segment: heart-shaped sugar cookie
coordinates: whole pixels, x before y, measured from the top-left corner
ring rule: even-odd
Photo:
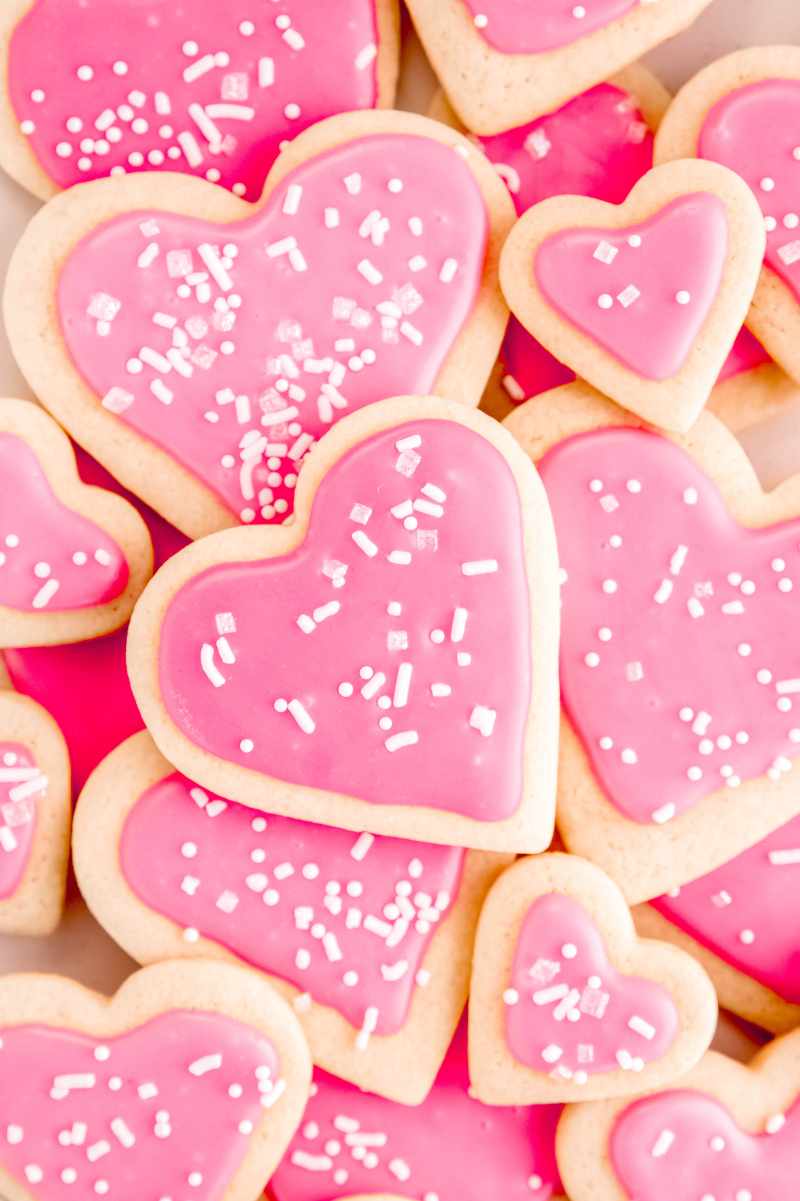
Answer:
[[[147,170],[179,171],[217,182],[250,200],[258,200],[266,173],[282,145],[311,124],[339,112],[393,105],[397,72],[399,21],[396,0],[340,0],[334,12],[323,0],[283,0],[264,9],[247,0],[230,0],[224,5],[188,5],[178,0],[104,0],[102,16],[83,0],[6,0],[0,20],[0,37],[7,88],[0,104],[0,162],[24,186],[45,200],[59,190],[97,178]],[[75,46],[75,54],[64,54],[64,46]]]
[[[733,173],[717,165],[689,160],[654,169],[642,178],[623,205],[613,206],[584,197],[552,198],[533,207],[518,222],[503,248],[501,276],[504,293],[514,315],[555,357],[624,406],[655,425],[674,430],[687,430],[704,406],[743,321],[758,278],[764,236],[760,213],[750,190]]]
[[[638,939],[625,901],[617,887],[596,867],[574,856],[551,854],[519,861],[494,884],[481,913],[474,959],[469,1011],[470,1077],[475,1097],[489,1104],[537,1104],[549,1101],[585,1100],[640,1092],[676,1079],[697,1062],[713,1038],[717,1013],[716,996],[708,978],[689,956],[664,943]]]
[[[188,548],[165,565],[131,622],[127,663],[142,715],[162,753],[199,784],[258,808],[343,827],[494,850],[544,849],[551,835],[554,736],[556,592],[555,553],[543,491],[524,454],[497,424],[466,406],[430,398],[401,398],[366,408],[338,425],[311,455],[300,479],[294,525],[283,529],[231,530]]]
[[[292,509],[298,472],[312,443],[340,417],[376,400],[410,391],[451,394],[476,405],[498,349],[507,315],[497,284],[497,257],[514,212],[506,191],[485,159],[465,138],[425,118],[394,112],[344,115],[316,126],[292,142],[272,168],[261,204],[255,208],[190,178],[99,180],[81,193],[60,195],[31,223],[15,254],[5,293],[7,323],[17,359],[40,398],[79,441],[123,483],[185,533],[194,537],[240,522],[283,521]]]

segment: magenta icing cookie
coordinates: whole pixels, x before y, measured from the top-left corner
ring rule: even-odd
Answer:
[[[712,1051],[671,1090],[652,1092],[638,1100],[607,1101],[568,1107],[558,1128],[557,1147],[559,1164],[571,1201],[711,1201],[786,1201],[793,1196],[797,1180],[800,1121],[800,1035],[796,1031],[770,1043],[747,1066]]]
[[[25,1081],[23,1088],[5,1088],[0,1099],[0,1186],[10,1201],[57,1201],[70,1196],[190,1196],[201,1201],[251,1201],[273,1171],[298,1124],[308,1093],[310,1066],[302,1033],[290,1010],[267,984],[241,968],[211,963],[164,963],[134,973],[110,1000],[64,978],[45,975],[9,975],[0,982],[0,1031],[4,1079]]]
[[[299,1130],[269,1186],[273,1201],[337,1201],[362,1192],[401,1192],[402,1196],[450,1201],[487,1201],[488,1197],[510,1201],[554,1201],[563,1194],[555,1162],[554,1135],[561,1107],[554,1105],[527,1107],[486,1107],[470,1096],[466,1052],[466,1028],[461,1026],[427,1100],[412,1109],[363,1092],[317,1069],[311,1095]]]
[[[795,711],[794,604],[800,487],[795,477],[771,493],[763,492],[738,442],[708,413],[688,436],[667,436],[650,431],[584,384],[575,383],[517,409],[506,424],[538,462],[553,513],[562,569],[561,687],[563,711],[558,820],[567,848],[603,865],[633,902],[651,898],[717,867],[798,814],[797,790],[792,773],[800,740]]]
[[[0,106],[0,163],[22,185],[45,200],[60,190],[97,178],[143,171],[183,172],[220,184],[250,201],[259,199],[267,171],[284,144],[312,123],[341,112],[393,105],[397,72],[399,24],[396,0],[345,0],[332,7],[321,0],[279,0],[266,6],[250,0],[229,0],[223,5],[191,5],[169,0],[6,0],[0,23],[0,48],[5,78],[4,98]]]
[[[488,0],[409,0],[408,6],[425,50],[454,108],[466,127],[481,135],[497,135],[558,108],[582,92],[605,81],[664,40],[690,26],[711,0],[590,0],[585,4],[573,4],[566,0]]]
[[[688,160],[655,168],[637,183],[623,204],[616,206],[585,197],[554,197],[533,207],[519,219],[503,248],[500,280],[513,315],[560,361],[629,410],[663,428],[685,431],[701,412],[744,319],[757,281],[764,238],[762,218],[750,190],[736,174],[716,164]]]
[[[334,828],[272,815],[219,799],[173,771],[144,733],[130,739],[104,761],[80,796],[72,851],[82,896],[115,940],[142,963],[186,956],[235,959],[262,971],[293,1006],[307,1034],[316,1063],[363,1087],[406,1103],[418,1103],[429,1090],[449,1044],[467,994],[474,928],[485,891],[508,858]]]
[[[98,181],[78,195],[60,195],[35,218],[17,249],[6,287],[5,313],[15,353],[37,394],[80,443],[125,485],[192,538],[240,522],[283,522],[292,511],[297,474],[311,446],[337,419],[378,399],[410,391],[451,394],[476,405],[500,344],[507,314],[497,283],[497,257],[514,212],[506,191],[483,156],[462,136],[422,117],[393,113],[354,113],[319,124],[296,139],[273,166],[259,207],[187,178]]]
[[[766,248],[762,273],[748,318],[750,327],[776,361],[793,377],[800,381],[800,352],[797,345],[800,326],[800,206],[797,202],[800,154],[796,132],[800,106],[800,47],[774,46],[744,49],[710,64],[684,86],[671,106],[655,150],[659,161],[693,156],[721,163],[737,172],[751,188],[759,204],[766,235]]]
[[[8,689],[0,689],[0,933],[43,935],[50,934],[59,922],[64,900],[70,836],[70,771],[66,745],[57,724],[39,704]]]
[[[294,524],[282,529],[232,529],[188,548],[164,566],[131,620],[127,665],[143,718],[165,758],[203,786],[263,810],[358,830],[491,850],[545,849],[552,835],[555,753],[557,569],[549,514],[541,485],[526,456],[498,423],[458,402],[408,397],[373,405],[339,423],[310,454],[300,478]]]
[[[0,646],[35,645],[80,641],[113,631],[124,623],[152,570],[152,548],[146,527],[132,506],[104,489],[85,486],[78,477],[71,445],[58,426],[37,407],[24,401],[0,399],[0,476],[4,484],[0,493]]]
[[[549,1101],[585,1100],[637,1093],[673,1081],[695,1064],[707,1049],[716,1030],[717,1002],[710,980],[689,956],[664,943],[638,939],[622,893],[599,869],[574,855],[552,854],[520,860],[494,883],[481,913],[474,956],[469,1010],[470,1072],[473,1095],[489,1104],[537,1104]]]

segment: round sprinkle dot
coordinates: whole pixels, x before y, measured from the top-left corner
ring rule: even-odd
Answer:
[[[778,587],[779,591],[786,593],[791,592],[793,588],[793,584],[791,580],[787,578],[782,578],[778,583]]]
[[[766,192],[770,192],[774,190],[775,186],[775,180],[769,176],[762,178],[759,185],[762,190]]]
[[[98,1045],[94,1051],[94,1058],[99,1062],[106,1062],[110,1057],[110,1049],[104,1045]]]
[[[51,566],[45,562],[41,561],[35,564],[34,569],[34,575],[40,579],[45,579],[49,577],[51,573]]]
[[[598,631],[598,636],[599,640],[603,642],[607,642],[611,641],[613,635],[611,630],[607,627],[601,627]]]
[[[627,240],[629,246],[633,248],[637,248],[641,247],[642,243],[642,239],[641,235],[635,234],[630,234]]]
[[[76,74],[79,79],[84,82],[87,82],[92,80],[94,76],[94,71],[89,65],[82,65],[77,69]]]
[[[254,748],[254,743],[250,738],[245,738],[240,741],[239,748],[244,753],[250,753]]]
[[[572,16],[577,19],[581,19],[585,18],[586,14],[586,8],[582,5],[575,5],[572,10]]]
[[[772,673],[767,669],[760,669],[756,675],[757,682],[765,685],[771,683],[772,679]]]
[[[703,770],[698,766],[693,764],[687,771],[687,776],[691,781],[696,782],[700,781],[703,776]]]
[[[248,1135],[252,1134],[254,1127],[252,1122],[248,1119],[244,1119],[238,1123],[238,1131],[243,1135]]]
[[[753,931],[749,929],[743,929],[739,935],[740,941],[745,945],[751,945],[755,940],[755,935]]]
[[[602,584],[602,589],[605,594],[611,595],[617,592],[618,588],[617,581],[610,579],[605,579]]]
[[[195,56],[199,51],[198,43],[192,40],[188,40],[183,43],[182,50],[187,57]]]
[[[239,31],[242,36],[249,37],[255,33],[255,26],[253,22],[249,20],[243,20],[239,26]]]
[[[338,689],[338,694],[344,698],[348,698],[352,696],[354,691],[353,685],[346,681],[339,684]]]
[[[709,1144],[711,1149],[716,1152],[720,1152],[724,1150],[726,1145],[725,1139],[721,1136],[717,1135],[712,1137]]]
[[[181,854],[184,858],[191,859],[197,855],[198,849],[196,844],[192,842],[184,842],[181,847]]]
[[[503,1000],[506,1005],[512,1006],[517,1004],[520,998],[519,993],[516,989],[508,988],[503,992]]]
[[[613,304],[613,297],[607,293],[598,295],[597,304],[600,309],[607,310],[612,308]]]
[[[563,958],[570,960],[575,958],[578,952],[575,944],[567,943],[562,946],[561,951]]]
[[[42,89],[38,88],[31,91],[31,100],[35,103],[43,103],[46,97],[45,93]]]
[[[608,736],[604,736],[599,739],[599,745],[601,749],[605,750],[609,750],[613,749],[614,743],[612,738]]]
[[[689,304],[691,300],[691,294],[686,290],[681,290],[676,293],[676,302],[680,305],[684,306]]]
[[[430,635],[431,641],[437,644],[443,643],[445,639],[445,635],[443,630],[439,629],[434,629]]]
[[[122,60],[117,60],[112,67],[114,74],[118,76],[125,76],[128,72],[128,64]]]
[[[629,479],[626,484],[627,491],[632,494],[639,494],[642,490],[642,486],[640,481],[636,479]]]
[[[488,16],[484,14],[476,14],[474,17],[474,23],[477,29],[483,29],[487,27],[488,23]]]
[[[792,212],[785,215],[782,222],[787,229],[796,229],[800,224],[800,215]]]
[[[294,120],[301,116],[301,109],[299,105],[295,103],[288,103],[284,109],[284,113],[287,118]]]
[[[279,713],[283,713],[287,712],[288,708],[288,702],[283,698],[277,698],[274,703],[274,710]]]
[[[750,644],[746,643],[740,643],[737,648],[738,654],[743,657],[747,657],[752,653],[752,648]]]
[[[768,216],[764,218],[764,227],[767,232],[773,232],[777,227],[777,221],[773,216]]]
[[[594,668],[600,665],[600,656],[595,652],[588,652],[583,660],[587,667]]]
[[[20,129],[23,134],[28,135],[34,133],[36,128],[35,123],[31,120],[23,120],[20,125]]]

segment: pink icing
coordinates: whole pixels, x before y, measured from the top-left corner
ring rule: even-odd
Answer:
[[[627,1196],[638,1201],[727,1201],[786,1201],[792,1196],[800,1170],[800,1104],[796,1101],[785,1115],[772,1115],[765,1131],[754,1136],[738,1128],[726,1107],[705,1093],[677,1089],[639,1100],[621,1112],[609,1141],[613,1168]]]
[[[283,520],[291,508],[297,472],[310,446],[338,417],[386,396],[428,392],[474,305],[481,281],[488,230],[486,206],[471,170],[455,150],[429,138],[389,134],[356,139],[303,164],[282,183],[265,206],[249,220],[220,228],[195,219],[155,212],[130,214],[101,226],[81,242],[62,270],[57,300],[62,328],[71,357],[104,406],[188,467],[245,522]]]
[[[143,170],[183,171],[219,183],[252,200],[258,199],[269,167],[283,144],[310,124],[341,111],[373,107],[377,99],[375,66],[377,33],[373,0],[338,0],[335,10],[324,0],[279,0],[268,5],[252,0],[226,0],[225,4],[188,5],[181,0],[35,0],[11,36],[8,75],[9,95],[21,128],[45,172],[61,187],[108,175]]]
[[[710,110],[700,134],[698,150],[701,157],[719,162],[737,172],[751,187],[764,213],[767,236],[766,264],[800,297],[800,152],[797,129],[800,118],[800,80],[769,79],[731,92]]]
[[[794,637],[800,525],[795,521],[759,530],[744,529],[732,519],[718,490],[686,453],[661,435],[615,427],[568,439],[546,455],[540,467],[552,507],[566,582],[563,589],[561,675],[563,701],[607,797],[626,817],[639,822],[665,823],[716,791],[765,775],[778,780],[791,769],[800,734],[794,703],[800,680],[800,650]]]
[[[17,610],[34,611],[64,611],[108,603],[123,591],[128,581],[128,566],[120,547],[97,525],[63,505],[56,497],[34,451],[21,437],[0,432],[0,474],[3,484],[0,494],[0,604]]]
[[[84,642],[55,646],[8,649],[1,655],[16,690],[34,698],[52,714],[67,741],[71,761],[73,790],[77,795],[91,772],[106,755],[129,736],[144,727],[131,691],[125,665],[125,643],[128,631],[125,627],[113,634]],[[156,567],[160,565],[188,541],[155,513],[125,491],[100,465],[76,447],[77,468],[84,482],[114,491],[134,503],[147,524],[153,543]]]
[[[668,1052],[678,1032],[678,1016],[673,1000],[664,988],[642,978],[620,975],[608,961],[605,945],[594,923],[580,904],[570,897],[552,892],[539,898],[530,908],[523,923],[514,958],[509,989],[503,994],[506,1007],[506,1038],[515,1059],[554,1078],[584,1084],[591,1075],[621,1069],[636,1073]]]
[[[796,919],[799,910],[793,902],[794,890],[800,880],[800,817],[797,817],[721,867],[671,893],[650,902],[661,914],[727,962],[775,992],[786,1001],[800,1005],[800,941]]]
[[[37,797],[47,788],[47,778],[37,766],[29,748],[16,743],[0,742],[0,901],[9,898],[19,887],[28,863],[36,826]]]
[[[536,53],[557,49],[613,23],[638,5],[639,0],[585,0],[580,5],[571,0],[538,0],[533,4],[528,0],[464,0],[482,37],[495,49],[507,54]]]
[[[302,785],[351,795],[378,804],[426,805],[490,822],[513,814],[521,800],[524,732],[530,698],[530,619],[519,500],[515,480],[502,454],[479,434],[454,422],[428,419],[393,427],[354,446],[332,467],[317,491],[306,541],[284,558],[211,567],[182,587],[165,611],[159,641],[160,692],[171,721],[196,745],[228,761]]]
[[[537,283],[548,303],[567,321],[575,325],[628,368],[646,379],[665,380],[677,374],[684,364],[713,303],[721,283],[728,245],[727,215],[722,201],[713,194],[700,192],[676,199],[643,223],[619,231],[594,228],[568,229],[547,237],[535,255],[534,270]]]
[[[69,1201],[76,1197],[196,1198],[200,1201],[219,1199],[247,1152],[250,1132],[262,1117],[262,1108],[277,1100],[279,1063],[272,1043],[253,1029],[221,1015],[177,1010],[163,1014],[119,1037],[103,1041],[72,1031],[32,1025],[3,1028],[0,1058],[4,1080],[21,1082],[22,1087],[4,1088],[0,1094],[0,1166],[40,1201]]]
[[[555,1129],[561,1106],[507,1107],[485,1106],[470,1098],[466,1056],[466,1024],[460,1029],[428,1097],[420,1106],[406,1107],[363,1092],[319,1070],[314,1073],[315,1087],[298,1134],[269,1185],[277,1201],[329,1201],[362,1193],[387,1192],[445,1201],[545,1201],[561,1192],[554,1150]],[[369,1142],[366,1153],[359,1145],[369,1133],[380,1137]]]
[[[719,382],[723,382],[740,374],[754,369],[771,361],[767,353],[747,327],[743,327],[738,334],[730,353],[720,373]]]
[[[143,793],[126,820],[119,851],[122,874],[144,903],[188,929],[218,942],[252,965],[288,980],[316,1002],[334,1007],[356,1027],[361,1027],[368,1007],[377,1011],[377,1034],[397,1033],[405,1023],[422,960],[439,922],[448,912],[458,890],[464,852],[459,849],[353,833],[277,816],[266,817],[241,805],[220,801],[175,773]]]

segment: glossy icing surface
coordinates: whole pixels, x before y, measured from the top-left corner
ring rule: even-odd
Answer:
[[[108,412],[164,449],[208,486],[242,522],[283,521],[291,510],[298,470],[314,441],[340,416],[389,396],[428,393],[474,305],[481,283],[488,232],[487,210],[472,171],[454,149],[426,137],[386,134],[354,139],[299,166],[251,219],[224,226],[154,211],[134,213],[103,224],[79,243],[61,271],[57,306],[65,343],[75,364]]]
[[[639,0],[587,0],[582,4],[576,4],[571,0],[538,0],[533,6],[529,0],[464,0],[482,37],[495,49],[508,54],[545,52],[563,47],[603,28],[637,7]]]
[[[211,566],[181,587],[164,613],[159,644],[160,697],[173,723],[196,745],[226,760],[281,779],[382,804],[425,805],[490,822],[510,816],[520,804],[523,784],[523,743],[531,692],[529,603],[519,498],[513,474],[501,453],[477,432],[447,420],[422,420],[390,428],[351,447],[328,472],[315,495],[309,529],[302,544],[283,558]]]
[[[17,743],[0,740],[0,900],[5,900],[12,896],[18,888],[27,867],[37,822],[37,799],[47,790],[48,779],[37,765],[29,748]]]
[[[22,131],[46,174],[62,188],[94,178],[138,171],[180,171],[218,182],[250,200],[258,200],[266,174],[281,146],[310,124],[339,112],[372,107],[377,101],[377,32],[374,0],[338,0],[334,9],[323,0],[274,0],[266,6],[253,0],[226,0],[225,4],[197,5],[181,0],[35,0],[12,35],[8,71],[9,95]]]
[[[636,429],[611,428],[567,439],[547,455],[539,467],[552,507],[566,581],[563,587],[561,673],[563,701],[606,796],[622,814],[634,821],[665,823],[717,791],[763,776],[776,781],[790,771],[800,736],[795,694],[800,690],[800,659],[794,638],[800,525],[796,521],[753,531],[733,521],[717,488],[687,454],[666,438]]]

